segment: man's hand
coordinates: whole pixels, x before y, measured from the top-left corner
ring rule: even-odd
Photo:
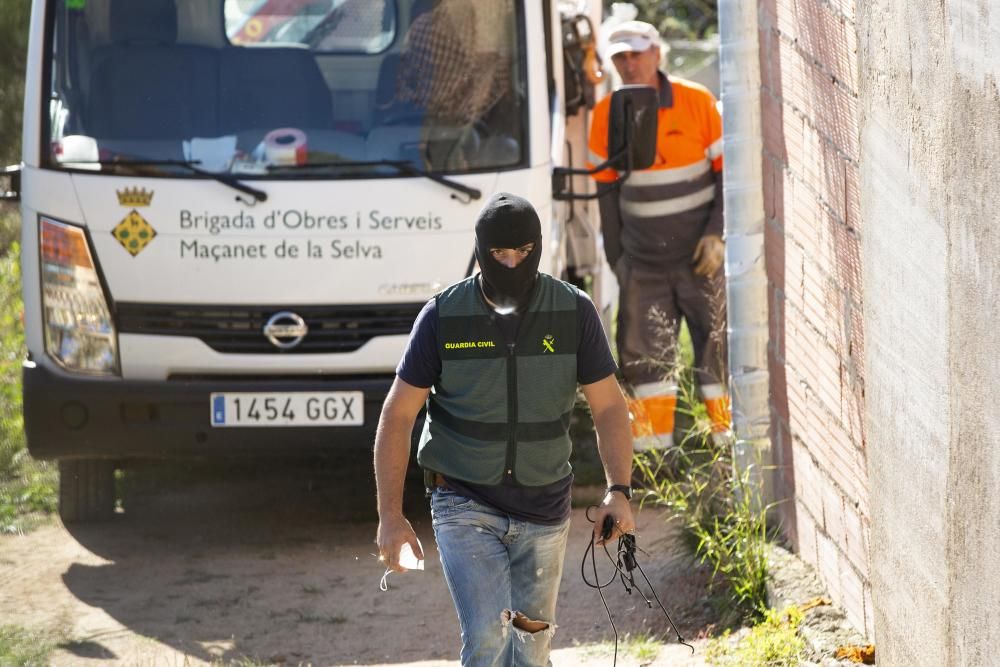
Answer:
[[[591,410],[598,438],[598,450],[604,466],[608,484],[628,484],[632,475],[632,443],[628,409],[620,385],[613,374],[601,380],[581,387]],[[611,514],[615,521],[612,537],[632,531],[635,525],[629,502],[620,491],[607,493],[595,516],[594,538],[597,543],[604,544],[601,534],[604,517]]]
[[[416,535],[409,521],[403,515],[380,519],[376,540],[379,552],[379,560],[384,563],[389,570],[396,572],[405,572],[406,568],[399,566],[399,554],[403,545],[409,543],[417,559],[423,560],[424,556]]]
[[[725,244],[720,235],[710,234],[702,237],[699,241],[694,252],[692,260],[694,273],[701,276],[710,277],[715,275],[724,262]]]
[[[376,541],[381,559],[392,571],[406,571],[399,567],[399,551],[404,543],[409,543],[418,559],[423,559],[423,554],[413,529],[402,513],[402,502],[404,482],[409,459],[410,437],[416,416],[422,408],[430,390],[412,386],[397,376],[383,405],[375,440],[374,461],[378,503],[379,523]]]
[[[595,522],[593,532],[594,542],[599,545],[628,533],[634,532],[635,524],[630,504],[622,493],[615,491],[607,494],[595,514]],[[605,516],[610,515],[614,518],[614,525],[611,536],[606,541],[601,534]]]

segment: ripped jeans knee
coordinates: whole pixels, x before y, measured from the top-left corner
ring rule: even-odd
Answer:
[[[517,519],[472,500],[436,489],[431,499],[432,520],[444,574],[456,608],[462,632],[461,662],[464,667],[490,667],[513,664],[522,667],[545,667],[549,664],[551,639],[555,631],[556,606],[569,529],[569,520],[556,525],[538,524]]]
[[[518,611],[506,609],[501,614],[502,637],[506,638],[512,626],[514,630],[514,636],[523,642],[529,639],[534,641],[539,634],[547,639],[551,639],[557,627],[554,623],[533,619]]]

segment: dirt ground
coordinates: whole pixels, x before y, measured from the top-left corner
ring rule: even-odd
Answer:
[[[374,554],[375,525],[371,490],[358,473],[334,474],[300,466],[222,473],[216,470],[164,484],[161,473],[142,469],[130,475],[124,510],[109,523],[65,528],[57,520],[25,536],[0,536],[0,622],[56,632],[68,640],[51,656],[56,665],[201,665],[249,658],[267,664],[438,666],[458,664],[459,637],[457,620],[443,578],[424,501],[416,488],[407,498],[407,511],[427,552],[426,571],[390,575],[388,593],[378,589],[382,572]],[[574,515],[560,595],[553,665],[611,665],[613,635],[598,594],[581,581],[580,563],[590,528],[580,507]],[[639,560],[686,637],[698,637],[712,617],[704,596],[705,574],[690,567],[660,513],[649,507],[638,514],[638,542],[648,553]],[[675,643],[663,615],[617,585],[605,591],[621,635],[667,638],[659,650],[619,654],[618,665],[702,666],[705,641],[695,641],[696,655]]]

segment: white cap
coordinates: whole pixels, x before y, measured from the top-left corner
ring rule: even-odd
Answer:
[[[661,46],[660,36],[656,28],[647,22],[637,21],[627,21],[614,27],[608,36],[608,46],[604,56],[609,58],[617,54],[627,52],[643,52],[654,46]]]

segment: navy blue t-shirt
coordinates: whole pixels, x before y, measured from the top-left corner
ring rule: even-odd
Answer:
[[[551,484],[539,486],[524,486],[506,479],[498,485],[483,485],[447,478],[448,484],[458,493],[486,504],[517,518],[543,524],[559,524],[570,515],[573,474]],[[431,388],[441,376],[442,364],[437,342],[438,319],[435,299],[431,299],[423,308],[416,319],[404,354],[396,370],[398,376],[413,387]],[[614,374],[617,369],[597,311],[591,300],[582,292],[578,294],[577,313],[577,380],[579,384],[591,384]],[[514,340],[521,317],[518,312],[507,315],[496,315],[496,321],[507,340]]]

